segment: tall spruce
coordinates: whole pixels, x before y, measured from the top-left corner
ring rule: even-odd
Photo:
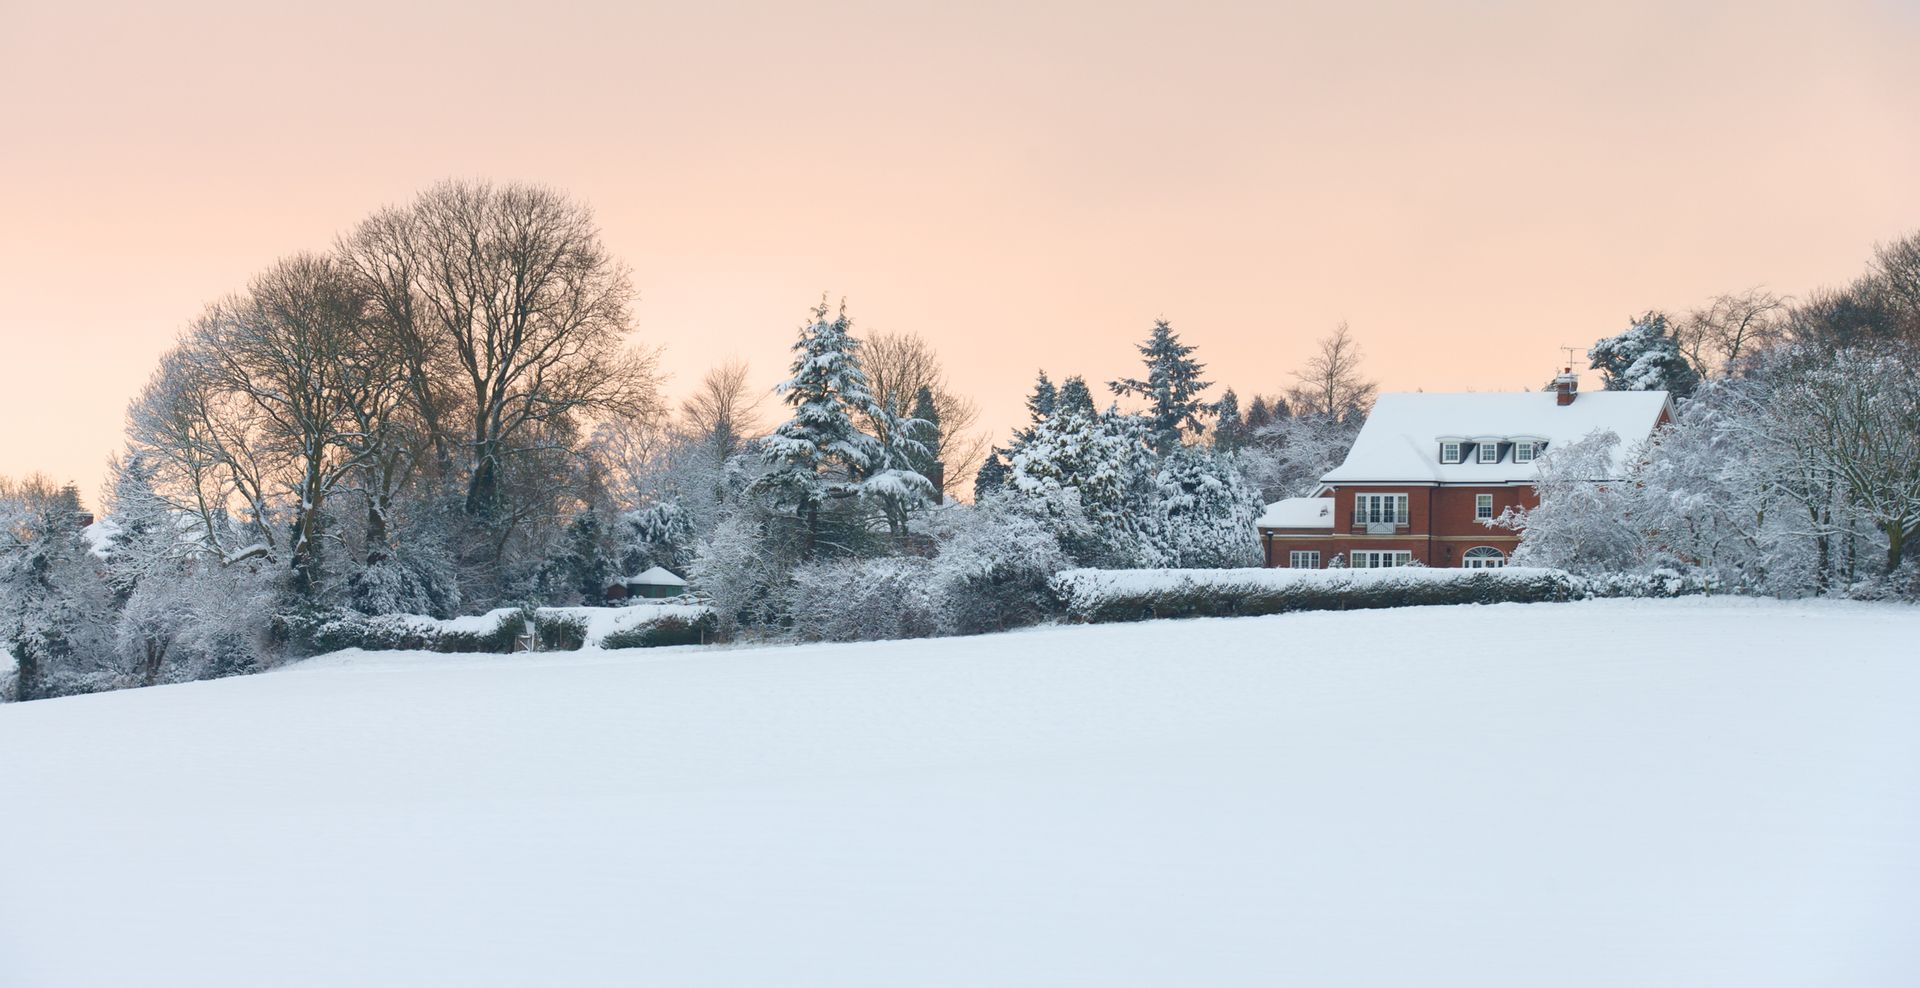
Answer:
[[[1126,378],[1110,382],[1109,386],[1116,395],[1141,397],[1149,404],[1144,416],[1150,426],[1153,448],[1163,456],[1179,446],[1185,433],[1200,434],[1205,428],[1202,418],[1209,408],[1198,396],[1211,384],[1200,377],[1205,365],[1192,358],[1195,347],[1182,344],[1165,319],[1157,321],[1148,340],[1137,346],[1148,372],[1145,379]]]

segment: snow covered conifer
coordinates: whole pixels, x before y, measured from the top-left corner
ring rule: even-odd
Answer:
[[[1092,420],[1098,414],[1090,389],[1081,375],[1074,375],[1065,380],[1060,389],[1056,415],[1080,415]]]
[[[1233,568],[1259,565],[1259,547],[1256,523],[1263,505],[1258,488],[1244,478],[1232,456],[1199,447],[1181,447],[1162,459],[1155,479],[1157,490],[1154,501],[1159,539],[1171,565],[1187,568]]]
[[[1151,427],[1153,448],[1164,456],[1180,443],[1183,432],[1198,434],[1206,428],[1200,420],[1207,408],[1198,395],[1211,384],[1199,378],[1205,366],[1192,357],[1195,348],[1181,343],[1167,321],[1157,320],[1148,341],[1137,346],[1148,372],[1146,379],[1122,379],[1111,382],[1109,386],[1116,395],[1142,397],[1149,403],[1145,416]]]
[[[865,495],[889,504],[889,523],[896,521],[892,510],[910,498],[930,496],[930,484],[906,462],[906,452],[916,445],[898,429],[887,430],[902,439],[891,447],[857,428],[856,415],[877,419],[889,417],[872,397],[844,306],[833,319],[825,300],[812,311],[813,321],[801,330],[789,379],[777,388],[794,413],[763,442],[763,457],[769,470],[756,481],[755,490],[769,495],[777,506],[794,514],[805,530],[803,556],[811,557],[818,543],[822,509],[832,500]]]
[[[1699,373],[1686,358],[1664,312],[1650,311],[1635,319],[1630,327],[1619,335],[1598,341],[1588,353],[1592,369],[1601,370],[1606,390],[1667,391],[1677,398],[1689,397],[1701,382]]]
[[[991,448],[975,475],[974,496],[976,502],[982,501],[1004,489],[1008,479],[1008,464],[1006,459],[1008,451],[996,446]]]

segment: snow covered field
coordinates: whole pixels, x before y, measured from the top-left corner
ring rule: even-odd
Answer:
[[[1045,629],[985,638],[765,649],[491,656],[344,653],[264,676],[0,707],[0,983],[13,988],[76,985],[785,985],[1892,986],[1920,984],[1920,610],[1884,606],[1693,599],[1437,608]]]

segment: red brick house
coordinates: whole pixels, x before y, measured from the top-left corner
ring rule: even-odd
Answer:
[[[1576,441],[1603,429],[1620,435],[1622,455],[1673,417],[1673,407],[1666,392],[1577,392],[1577,378],[1564,373],[1550,392],[1381,395],[1344,462],[1324,476],[1316,496],[1286,499],[1269,505],[1257,524],[1267,567],[1317,568],[1338,565],[1366,568],[1419,564],[1435,567],[1503,567],[1519,539],[1514,533],[1480,524],[1511,507],[1534,506],[1535,461],[1551,446]]]

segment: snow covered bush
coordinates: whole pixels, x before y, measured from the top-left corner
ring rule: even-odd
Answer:
[[[718,635],[729,639],[744,629],[776,627],[782,619],[783,591],[799,551],[792,539],[781,536],[797,534],[797,528],[750,504],[721,521],[701,548],[691,567],[691,583],[712,601]]]
[[[943,634],[971,634],[1036,624],[1050,616],[1056,603],[1049,585],[1053,576],[1073,563],[1047,523],[1017,509],[1017,502],[996,495],[977,505],[944,511],[938,552],[934,560],[933,582]]]
[[[927,637],[938,633],[940,624],[933,563],[925,558],[904,556],[857,560],[815,561],[796,568],[787,590],[787,610],[794,634],[806,640],[856,641]]]
[[[606,649],[622,649],[703,644],[713,639],[716,621],[711,611],[697,616],[668,615],[635,626],[608,633],[600,639],[598,647]]]

